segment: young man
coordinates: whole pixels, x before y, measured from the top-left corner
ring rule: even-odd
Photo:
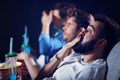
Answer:
[[[60,2],[62,3],[57,3],[54,8],[54,9],[49,12],[49,14],[48,14],[44,11],[43,10],[42,20],[41,18],[42,25],[42,29],[41,33],[39,37],[39,48],[41,56],[40,57],[41,63],[38,58],[38,61],[41,65],[42,61],[44,61],[42,58],[44,58],[45,55],[45,64],[46,63],[48,63],[50,59],[56,52],[62,48],[62,46],[66,44],[66,43],[63,39],[63,32],[62,27],[63,27],[68,15],[71,11],[75,9],[75,6],[72,4],[64,2]],[[54,25],[50,26],[52,22],[54,23],[52,24]],[[43,63],[42,67],[44,65]]]

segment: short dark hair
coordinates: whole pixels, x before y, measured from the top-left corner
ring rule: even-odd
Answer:
[[[99,38],[103,38],[107,40],[107,44],[105,48],[105,49],[104,53],[105,51],[104,55],[105,53],[104,58],[106,59],[113,46],[118,42],[120,37],[119,38],[120,34],[120,31],[119,33],[120,29],[120,25],[116,22],[107,16],[99,13],[100,14],[95,14],[94,17],[95,21],[99,21],[103,23],[103,25],[98,36]]]
[[[65,2],[59,2],[61,3],[56,3],[56,6],[55,4],[54,9],[58,9],[60,13],[61,18],[65,18],[64,19],[69,15],[70,12],[71,14],[71,10],[72,12],[75,8],[76,9],[75,5],[71,3]]]
[[[81,29],[79,28],[82,27],[87,28],[90,23],[89,24],[90,20],[90,16],[89,18],[90,14],[83,10],[77,9],[73,10],[69,15],[69,17],[75,17],[75,21],[77,24],[77,29]]]

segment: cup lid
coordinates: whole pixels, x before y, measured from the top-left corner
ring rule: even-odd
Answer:
[[[11,57],[17,56],[18,55],[14,52],[10,53],[5,54],[5,56],[6,58]]]

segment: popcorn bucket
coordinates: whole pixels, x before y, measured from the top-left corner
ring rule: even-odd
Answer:
[[[11,69],[9,64],[6,64],[6,62],[2,63],[0,65],[0,79],[3,80],[9,80],[9,78],[11,74]],[[16,62],[16,68],[13,69],[15,69],[15,73],[17,76],[17,80],[21,80],[19,79],[18,78],[20,74],[21,76],[21,70],[20,66],[23,64],[19,62]]]

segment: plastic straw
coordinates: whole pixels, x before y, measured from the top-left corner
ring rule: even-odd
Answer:
[[[11,72],[13,76],[14,73],[14,62],[13,59],[10,63],[11,67]]]
[[[9,54],[12,54],[12,47],[13,47],[13,38],[12,37],[10,38],[10,48],[9,48]],[[12,74],[14,74],[14,62],[13,59],[11,59],[10,64],[11,65],[11,72],[12,72]],[[13,58],[11,57],[11,58]]]
[[[27,35],[27,25],[25,25],[25,32]]]
[[[27,34],[27,25],[25,25],[25,29],[24,40],[25,38],[24,44],[25,46],[28,45],[28,41]]]
[[[11,55],[12,52],[13,40],[12,36],[10,39],[10,45],[9,52]]]

